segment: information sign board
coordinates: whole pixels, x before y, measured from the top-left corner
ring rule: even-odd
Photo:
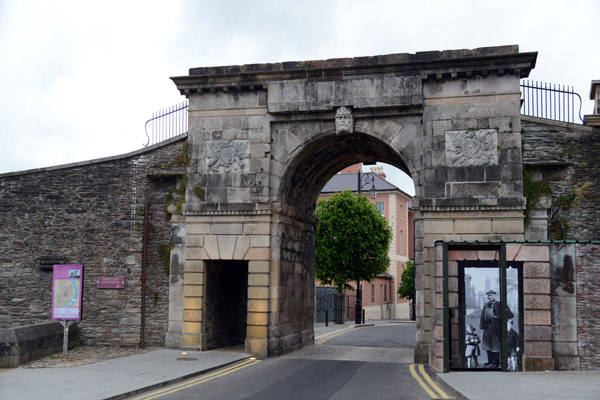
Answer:
[[[52,299],[52,319],[61,320],[81,320],[82,308],[83,274],[83,265],[54,265],[53,270]]]
[[[106,277],[108,276],[99,276],[97,279],[97,289],[124,289],[124,276]]]

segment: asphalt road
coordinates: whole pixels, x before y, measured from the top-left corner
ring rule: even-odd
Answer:
[[[140,399],[200,399],[223,400],[237,399],[284,400],[309,399],[313,400],[404,399],[427,400],[432,398],[414,378],[409,369],[412,362],[415,337],[415,325],[411,323],[396,323],[387,325],[358,328],[331,337],[322,343],[307,347],[282,357],[265,359],[225,368],[205,377],[200,377],[162,390],[136,397]]]

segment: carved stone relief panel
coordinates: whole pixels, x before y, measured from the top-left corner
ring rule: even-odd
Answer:
[[[477,130],[445,131],[446,162],[448,167],[474,166],[483,165],[490,165],[498,163],[497,139],[497,131],[494,129],[481,129]]]
[[[207,171],[216,173],[227,172],[247,172],[249,169],[249,161],[250,151],[249,140],[213,140],[207,143],[207,154],[206,163]]]

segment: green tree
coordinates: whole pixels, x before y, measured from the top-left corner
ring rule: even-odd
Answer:
[[[414,280],[414,264],[412,260],[408,260],[405,268],[401,275],[401,282],[398,288],[397,292],[401,297],[406,299],[413,300],[415,295]]]
[[[353,195],[351,191],[346,190],[318,203],[316,215],[319,220],[316,233],[316,278],[324,284],[336,287],[339,292],[351,288],[350,282],[372,281],[376,276],[385,272],[390,264],[388,252],[392,237],[392,232],[386,220],[363,195]]]

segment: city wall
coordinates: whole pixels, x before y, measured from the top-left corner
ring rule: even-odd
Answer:
[[[172,237],[170,217],[166,212],[167,197],[177,196],[177,184],[183,167],[184,137],[129,154],[105,159],[35,170],[0,175],[0,296],[0,328],[21,326],[50,321],[52,294],[52,264],[84,264],[83,320],[79,323],[81,341],[86,344],[103,345],[139,345],[141,334],[142,278],[145,202],[149,204],[148,214],[145,319],[145,345],[164,345],[168,321],[169,295],[169,273],[176,281],[179,266],[167,264]],[[101,276],[121,276],[125,278],[125,289],[97,289],[97,278]]]

